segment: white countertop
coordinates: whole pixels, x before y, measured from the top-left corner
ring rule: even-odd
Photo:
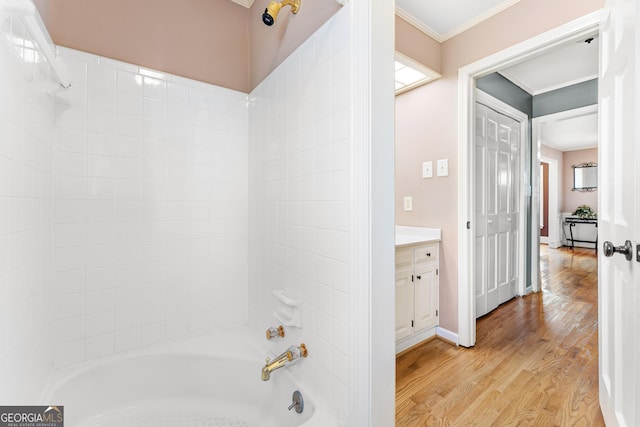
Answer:
[[[396,246],[401,246],[422,243],[441,241],[441,229],[420,227],[396,226],[395,241]]]

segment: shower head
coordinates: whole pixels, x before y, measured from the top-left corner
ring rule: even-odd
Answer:
[[[275,1],[271,1],[266,8],[262,16],[262,19],[265,25],[269,26],[273,25],[281,8],[288,5],[291,6],[292,13],[295,14],[297,13],[300,6],[300,0],[284,0],[280,2]]]

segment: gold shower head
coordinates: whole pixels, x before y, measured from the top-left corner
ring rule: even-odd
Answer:
[[[269,3],[262,16],[263,22],[268,26],[272,26],[274,23],[281,8],[288,5],[291,6],[292,13],[295,14],[298,12],[300,5],[300,0],[284,0],[280,2],[272,1]]]

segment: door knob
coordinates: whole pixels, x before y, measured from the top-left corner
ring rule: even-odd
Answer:
[[[616,247],[609,241],[604,241],[603,247],[604,253],[606,257],[611,257],[615,253],[624,254],[626,259],[629,261],[631,260],[633,255],[632,252],[633,249],[632,244],[629,240],[626,240],[624,245]]]

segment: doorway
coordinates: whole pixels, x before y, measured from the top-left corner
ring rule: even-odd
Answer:
[[[473,238],[476,234],[477,221],[473,193],[474,162],[475,162],[473,143],[474,126],[475,80],[504,68],[524,61],[538,55],[549,52],[565,44],[582,40],[598,31],[600,19],[600,13],[596,12],[562,26],[515,46],[460,69],[458,82],[460,139],[459,144],[460,195],[458,211],[460,224],[459,255],[460,262],[458,292],[459,296],[459,341],[461,345],[469,347],[474,345],[476,340],[475,324],[476,320],[475,297],[476,286],[474,278],[476,251]],[[525,174],[524,179],[527,190],[528,242],[522,246],[527,252],[527,259],[532,260],[527,267],[527,278],[526,287],[534,291],[539,290],[539,272],[537,266],[539,258],[539,214],[536,210],[539,205],[539,168],[532,169],[530,174]],[[531,166],[531,159],[540,159],[537,144],[533,144],[528,162]]]

